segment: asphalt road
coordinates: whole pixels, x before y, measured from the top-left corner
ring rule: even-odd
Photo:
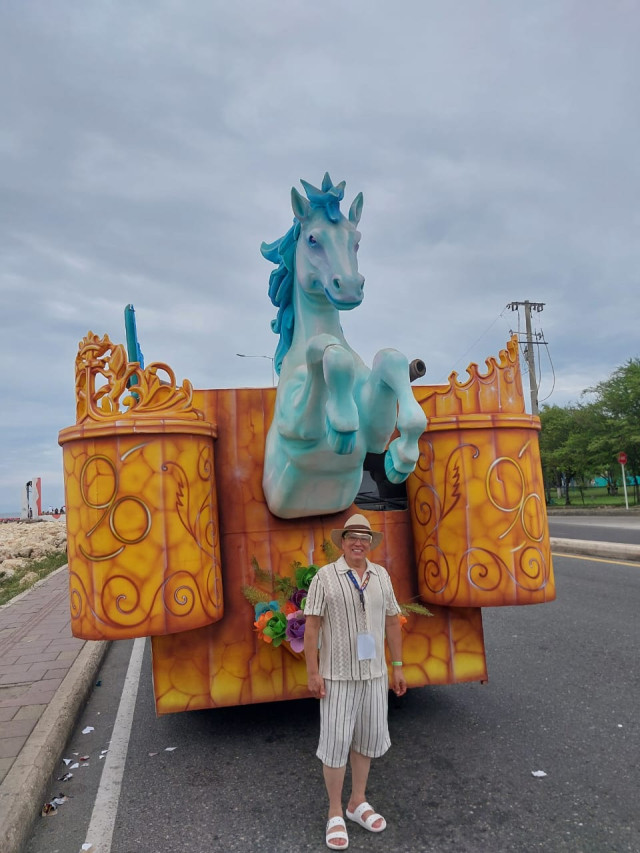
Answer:
[[[390,723],[393,746],[387,755],[373,764],[368,799],[388,818],[388,830],[376,837],[350,823],[350,851],[492,853],[534,851],[596,853],[640,850],[638,788],[640,673],[636,660],[640,646],[640,567],[559,556],[554,559],[559,599],[546,606],[484,610],[485,633],[490,683],[421,688],[391,702]],[[147,642],[111,853],[217,853],[221,851],[287,852],[324,849],[325,799],[319,763],[315,757],[319,710],[312,700],[155,717]],[[57,817],[40,819],[25,853],[77,853],[85,840],[103,763],[97,756],[109,743],[132,642],[113,644],[100,679],[66,752],[90,753],[89,767],[76,769],[69,783],[52,782],[52,792],[63,789],[74,797],[60,807]],[[548,775],[539,779],[531,774],[540,769]],[[82,735],[86,725],[95,731]]]
[[[634,513],[627,515],[603,516],[590,515],[582,517],[549,515],[549,524],[550,536],[555,537],[593,541],[614,542],[626,544],[640,544],[640,516]]]

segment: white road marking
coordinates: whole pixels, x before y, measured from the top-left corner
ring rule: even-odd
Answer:
[[[640,529],[640,516],[637,515],[608,517],[598,516],[576,517],[578,516],[561,516],[549,515],[549,521],[554,525],[560,526],[593,527],[616,529],[636,530]]]
[[[91,853],[110,853],[118,805],[136,701],[146,638],[137,638],[134,643],[128,667],[122,694],[103,771],[86,837],[86,843],[91,844]]]
[[[555,558],[564,558],[595,562],[599,562],[614,565],[626,566],[636,568],[640,568],[639,562],[625,561],[613,558],[605,558],[586,555],[574,554],[559,552],[552,550],[552,556]]]

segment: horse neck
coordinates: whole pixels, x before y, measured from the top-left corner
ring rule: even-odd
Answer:
[[[296,277],[294,284],[294,304],[295,324],[292,345],[291,349],[303,353],[306,349],[306,344],[309,339],[319,334],[329,334],[338,339],[344,346],[348,347],[340,323],[339,311],[325,299],[312,298],[300,285]]]

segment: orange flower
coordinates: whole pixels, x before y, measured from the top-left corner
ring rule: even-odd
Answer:
[[[269,610],[263,613],[262,613],[256,622],[254,622],[254,626],[257,631],[259,638],[268,643],[272,643],[272,638],[268,636],[263,634],[263,631],[269,621],[273,615],[273,611]]]
[[[294,613],[298,612],[299,608],[291,601],[287,601],[283,606],[282,611],[287,616]]]
[[[407,619],[403,614],[399,614],[398,617],[400,622],[401,628],[406,624],[408,620]]]

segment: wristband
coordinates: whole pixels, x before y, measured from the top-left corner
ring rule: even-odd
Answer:
[[[403,666],[403,662],[401,661],[392,661],[392,666]]]

